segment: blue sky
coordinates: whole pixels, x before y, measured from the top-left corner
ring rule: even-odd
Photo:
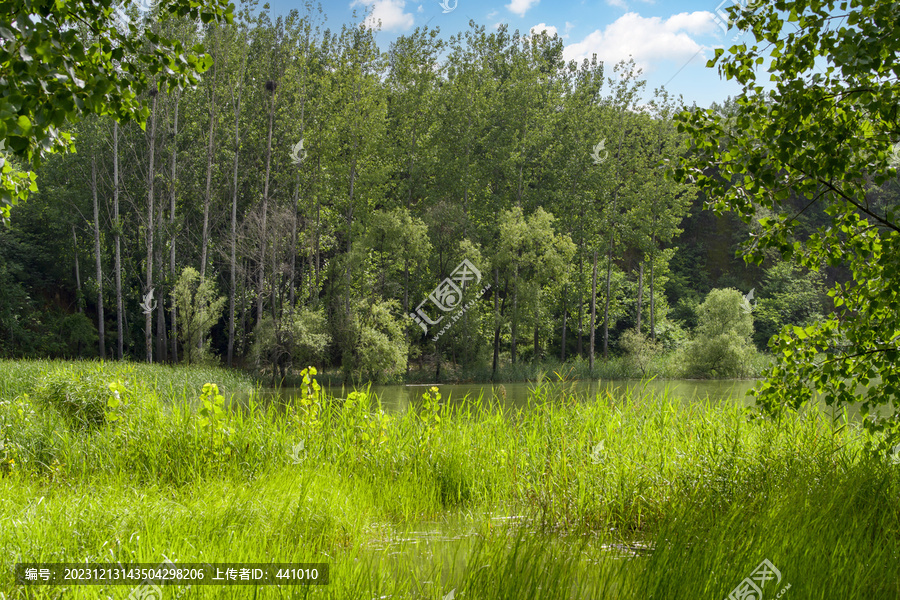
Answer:
[[[643,71],[648,90],[662,86],[677,96],[681,95],[685,103],[705,106],[740,93],[740,85],[719,77],[716,69],[708,69],[705,65],[716,47],[729,46],[737,41],[752,41],[752,35],[724,29],[725,23],[719,15],[736,0],[470,0],[324,0],[322,4],[327,19],[325,26],[335,29],[346,23],[359,23],[368,12],[368,19],[381,20],[382,30],[378,35],[379,45],[386,50],[393,39],[422,25],[439,27],[444,38],[468,28],[470,18],[489,29],[505,22],[511,30],[547,29],[560,35],[565,45],[565,58],[580,60],[595,54],[610,67],[618,61],[632,56]],[[280,14],[301,6],[298,0],[269,0],[273,13]],[[452,10],[444,12],[442,1]]]

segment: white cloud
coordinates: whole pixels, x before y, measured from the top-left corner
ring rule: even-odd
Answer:
[[[556,35],[558,35],[558,31],[556,27],[548,25],[541,23],[530,28],[530,34],[536,34],[542,31],[546,31],[549,37]]]
[[[522,17],[524,17],[525,13],[541,0],[511,0],[510,4],[504,5],[509,11]]]
[[[628,8],[627,3],[623,0],[606,0],[608,5],[619,8],[623,9],[627,9]]]
[[[366,7],[368,14],[365,20],[366,27],[375,28],[380,20],[383,31],[410,29],[414,23],[413,14],[404,12],[406,0],[353,0],[351,7],[361,6]]]
[[[602,30],[595,30],[579,42],[565,46],[564,56],[567,61],[573,59],[579,62],[596,54],[598,59],[610,66],[632,56],[639,67],[647,71],[652,63],[661,59],[679,61],[689,60],[705,48],[692,39],[691,35],[710,33],[716,29],[712,13],[704,11],[676,14],[664,20],[658,17],[645,18],[634,12],[627,13]]]
[[[424,6],[420,4],[417,9],[417,12],[421,14],[422,13],[425,11]]]

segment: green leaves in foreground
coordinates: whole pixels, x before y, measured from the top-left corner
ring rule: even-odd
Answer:
[[[786,327],[769,342],[777,360],[756,392],[760,407],[771,414],[803,406],[817,390],[828,404],[846,405],[862,400],[864,413],[900,400],[900,374],[896,368],[900,351],[900,228],[896,195],[873,193],[897,178],[896,165],[890,161],[899,126],[896,98],[900,97],[900,37],[884,34],[900,22],[900,3],[870,0],[845,3],[815,1],[802,3],[778,0],[743,10],[738,23],[771,52],[764,60],[757,47],[733,46],[719,70],[745,87],[732,112],[726,115],[700,110],[681,114],[679,129],[692,135],[693,151],[674,172],[677,178],[698,183],[706,193],[708,205],[718,211],[733,211],[755,229],[744,251],[746,261],[761,264],[768,249],[813,271],[838,266],[850,273],[848,281],[838,281],[828,293],[836,309],[828,318],[804,328]],[[900,434],[900,414],[867,419],[866,426],[875,431]],[[811,235],[801,231],[798,217],[808,211],[822,215]],[[769,92],[756,82],[756,65],[768,61]],[[784,13],[791,13],[799,30],[782,30]],[[709,66],[723,58],[719,53]]]
[[[72,137],[63,130],[72,122],[88,114],[112,115],[118,120],[133,120],[143,125],[149,112],[138,98],[150,88],[153,80],[167,88],[197,84],[196,75],[208,69],[212,61],[199,46],[186,50],[179,41],[164,37],[151,30],[139,31],[134,22],[121,30],[116,27],[114,0],[27,0],[20,2],[0,1],[0,84],[0,138],[11,153],[28,164],[37,164],[47,153],[72,148]],[[232,22],[231,6],[224,0],[168,0],[162,8],[170,15],[208,23],[214,20]],[[34,173],[17,172],[0,162],[0,219],[8,216],[10,207],[34,190]]]

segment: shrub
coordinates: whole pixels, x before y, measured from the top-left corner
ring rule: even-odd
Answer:
[[[323,361],[326,348],[331,342],[331,336],[328,332],[326,318],[322,310],[303,308],[298,310],[292,315],[286,315],[277,322],[270,316],[265,316],[254,332],[255,341],[250,352],[258,368],[271,368],[274,373],[280,370],[282,378],[286,377],[288,371],[294,364],[303,365],[317,364]]]
[[[344,354],[343,366],[355,380],[365,378],[374,382],[382,382],[401,375],[407,367],[408,345],[400,319],[394,316],[394,312],[399,312],[399,304],[394,300],[387,301],[366,300],[356,302]]]
[[[623,333],[619,341],[619,345],[625,353],[630,369],[636,372],[640,371],[641,376],[646,376],[648,368],[652,359],[659,353],[660,349],[658,344],[650,340],[648,336],[633,329],[629,329]]]
[[[201,280],[199,272],[191,267],[185,267],[182,272],[171,294],[177,308],[178,339],[183,343],[183,355],[187,364],[202,362],[210,357],[208,346],[208,334],[213,325],[220,319],[226,299],[224,296],[218,298],[214,279],[210,277]]]
[[[738,290],[730,289],[713,289],[698,310],[699,316],[695,338],[686,348],[686,358],[685,375],[691,377],[745,377],[751,370],[751,362],[755,351],[750,340],[753,330],[752,314],[744,308],[744,297]]]

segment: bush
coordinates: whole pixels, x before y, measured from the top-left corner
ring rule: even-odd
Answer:
[[[650,340],[648,336],[633,329],[629,329],[623,333],[618,344],[626,354],[627,360],[632,371],[640,371],[641,376],[646,376],[648,368],[652,359],[659,353],[660,349],[658,344]]]
[[[254,331],[254,342],[250,352],[258,368],[271,368],[274,373],[280,371],[282,378],[286,377],[289,370],[295,364],[305,366],[321,363],[324,359],[325,351],[332,339],[327,330],[327,322],[323,311],[303,308],[277,322],[266,315]]]
[[[698,310],[698,325],[695,338],[687,347],[685,354],[686,358],[685,375],[689,377],[705,377],[722,378],[747,376],[751,371],[751,365],[755,352],[750,339],[753,332],[753,323],[751,315],[744,307],[744,297],[738,290],[730,289],[713,289]]]
[[[383,382],[403,375],[407,365],[408,345],[400,319],[394,316],[394,311],[399,312],[399,304],[395,301],[364,300],[356,302],[350,329],[349,347],[345,347],[343,364],[345,371],[355,379],[367,379],[373,382]]]
[[[187,364],[202,362],[211,360],[211,354],[208,348],[208,334],[210,330],[220,318],[226,300],[224,296],[218,298],[214,278],[211,277],[201,280],[199,272],[191,267],[185,267],[170,295],[177,306],[178,339],[183,343],[183,357]]]

